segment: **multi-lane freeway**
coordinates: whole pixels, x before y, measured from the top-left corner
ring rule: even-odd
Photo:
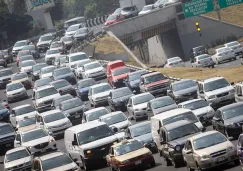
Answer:
[[[153,171],[162,171],[160,170],[167,171],[174,171],[178,170],[183,171],[187,170],[186,167],[183,167],[175,169],[173,166],[167,167],[164,161],[160,158],[158,154],[154,154],[154,155],[156,162],[156,167],[148,169],[148,170]],[[238,165],[236,168],[234,164],[227,164],[216,169],[218,170],[224,170],[235,171],[240,170],[240,167]],[[11,108],[21,105],[26,104],[32,104],[32,101],[30,97],[29,99],[14,103],[10,104]],[[63,139],[58,139],[57,142],[58,149],[62,151],[65,151],[65,148]],[[239,59],[236,61],[235,61],[228,63],[223,64],[218,67],[225,67],[239,64]],[[96,169],[94,170],[101,171],[108,171],[109,169],[104,163],[104,166],[100,166]],[[18,68],[17,68],[16,64],[9,64],[9,67],[12,67],[12,69],[14,72],[18,72]],[[4,90],[0,90],[0,97],[4,99],[5,99],[6,96],[5,95]],[[32,90],[28,90],[28,92],[29,98],[32,94]],[[44,62],[44,59],[42,58],[40,59],[38,59],[37,62]],[[3,171],[3,165],[0,165],[0,171]],[[207,126],[207,130],[212,130],[212,128],[210,125],[208,128]],[[5,157],[1,154],[3,156],[0,156],[0,160],[3,160],[4,158]],[[233,141],[233,143],[236,144],[236,140]],[[102,82],[106,82],[106,80],[102,80]],[[90,107],[89,103],[88,106]],[[214,170],[216,170],[215,169],[211,169]],[[133,124],[135,124],[134,122]],[[2,149],[1,150],[2,152]]]

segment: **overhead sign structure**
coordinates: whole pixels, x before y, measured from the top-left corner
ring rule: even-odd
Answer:
[[[243,3],[243,0],[218,0],[219,6],[221,8],[227,8],[227,7],[239,4]]]
[[[213,11],[214,11],[214,6],[212,0],[195,0],[182,4],[182,6],[184,13],[185,17],[187,18],[200,15],[201,14],[207,13]]]
[[[25,0],[26,2],[26,4],[28,11],[32,11],[40,9],[47,9],[51,8],[55,6],[54,0]]]

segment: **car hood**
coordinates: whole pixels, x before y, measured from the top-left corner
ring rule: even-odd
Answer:
[[[133,137],[133,138],[143,143],[143,144],[152,142],[153,141],[152,134],[153,133],[146,133],[148,134],[139,135],[141,136]]]
[[[204,107],[197,109],[193,110],[193,113],[197,116],[204,114],[207,114],[212,108],[208,106],[205,107]]]
[[[146,154],[150,152],[151,151],[147,148],[143,148],[136,150],[129,153],[123,154],[125,155],[116,156],[116,160],[119,161],[123,161],[131,159],[133,159],[144,154]]]
[[[127,120],[124,121],[110,125],[108,126],[111,127],[115,127],[119,129],[121,129],[129,125],[129,121]]]
[[[51,40],[47,41],[42,41],[37,43],[37,46],[45,44],[49,44],[53,41]]]
[[[104,70],[103,67],[97,67],[99,68],[95,68],[90,70],[85,71],[85,73],[90,74],[102,71]]]
[[[10,75],[6,76],[0,77],[0,80],[9,79],[10,79],[12,75]]]
[[[64,118],[64,119],[59,120],[48,123],[45,123],[45,125],[47,125],[49,127],[57,126],[61,125],[65,123],[67,124],[69,121],[69,119],[68,118]]]
[[[201,133],[202,132],[198,132],[198,133],[190,135],[183,137],[180,138],[169,142],[169,144],[170,144],[175,147],[177,145],[184,146],[185,143],[188,139],[189,138]]]
[[[154,86],[165,83],[168,83],[170,81],[167,79],[165,80],[158,81],[148,84],[144,84],[145,87],[149,87]]]
[[[13,47],[13,51],[17,51],[22,50],[22,48],[25,46],[21,46],[19,47]]]
[[[54,98],[62,96],[58,93],[56,94],[52,94],[54,95],[44,97],[36,100],[36,103],[39,103],[44,102],[49,100],[53,100]]]
[[[207,92],[205,92],[206,96],[208,96],[220,94],[227,92],[231,91],[229,90],[234,90],[233,86],[228,86],[226,87],[225,87],[211,91]]]
[[[44,137],[40,137],[42,138],[35,139],[31,141],[25,142],[22,144],[22,146],[27,147],[32,147],[39,144],[43,143],[48,142],[50,141],[52,137],[50,136],[46,136]]]
[[[178,108],[177,107],[177,105],[176,104],[172,104],[172,105],[165,106],[160,108],[154,109],[153,108],[153,113],[154,115],[164,112],[174,109]]]
[[[57,171],[66,170],[64,171],[68,170],[71,170],[77,166],[73,161],[72,163],[65,165],[63,165],[59,167],[47,170],[45,171]]]
[[[147,106],[147,103],[149,102],[144,102],[146,103],[137,104],[139,105],[134,105],[133,109],[135,110],[138,109],[144,109],[145,108],[146,110]]]
[[[198,90],[198,88],[199,87],[195,86],[193,87],[192,87],[178,91],[174,92],[175,95],[183,95],[189,93],[194,92]]]
[[[0,110],[0,115],[7,113],[9,110],[7,109],[4,109]]]
[[[84,34],[76,34],[75,33],[74,38],[83,37],[87,36],[87,33],[82,33]]]
[[[73,76],[73,73],[69,73],[65,74],[62,75],[58,76],[57,76],[53,79],[58,80],[71,76]]]
[[[194,153],[201,154],[210,154],[220,151],[224,150],[234,145],[230,142],[228,141],[225,142],[211,146],[210,147],[194,151],[196,152]]]
[[[113,100],[115,103],[123,102],[127,102],[129,99],[129,98],[133,96],[133,94],[130,95],[121,97]]]
[[[26,116],[33,118],[31,117],[35,117],[38,113],[37,111],[32,111],[34,112],[30,112],[22,115],[16,116],[16,121],[18,121],[22,120],[26,117],[28,117]]]
[[[239,115],[241,116],[238,116],[224,120],[224,124],[227,124],[225,125],[229,124],[243,122],[243,115]]]
[[[72,113],[76,112],[83,111],[83,109],[87,106],[83,105],[81,106],[80,106],[70,109],[63,111],[65,113]]]
[[[17,93],[25,91],[25,88],[20,88],[22,89],[12,90],[14,91],[9,91],[8,90],[7,95],[11,95]]]
[[[113,76],[113,80],[121,80],[127,78],[127,77],[129,73],[124,73],[126,74],[122,74],[117,76]]]
[[[93,98],[102,97],[108,96],[111,90],[103,92],[93,95]]]
[[[32,160],[31,156],[30,156],[16,160],[12,161],[13,162],[4,163],[5,168],[9,168],[23,164],[28,163],[26,162],[31,162]]]

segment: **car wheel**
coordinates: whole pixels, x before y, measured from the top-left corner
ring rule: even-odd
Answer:
[[[177,168],[180,166],[178,162],[177,163],[171,155],[171,162],[174,167]]]
[[[191,169],[189,165],[186,163],[187,170],[190,171],[194,171],[196,169]]]
[[[172,164],[171,160],[170,160],[167,158],[165,158],[166,166],[171,166]]]
[[[238,160],[234,160],[234,163],[237,167],[240,163],[242,169],[242,162],[241,164],[240,160],[236,159]]]

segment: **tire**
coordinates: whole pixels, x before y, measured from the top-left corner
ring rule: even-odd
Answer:
[[[195,169],[191,169],[186,162],[186,167],[188,171],[195,171]]]
[[[171,155],[172,162],[171,162],[174,167],[175,168],[177,168],[181,165],[179,163],[175,161],[173,157]]]
[[[165,158],[166,166],[171,166],[172,164],[171,160],[170,160],[167,158]]]
[[[241,164],[240,160],[236,159],[238,160],[234,160],[234,163],[237,167],[240,163],[242,169],[242,162]]]
[[[152,168],[155,167],[156,164],[154,159],[150,164],[151,169]]]

